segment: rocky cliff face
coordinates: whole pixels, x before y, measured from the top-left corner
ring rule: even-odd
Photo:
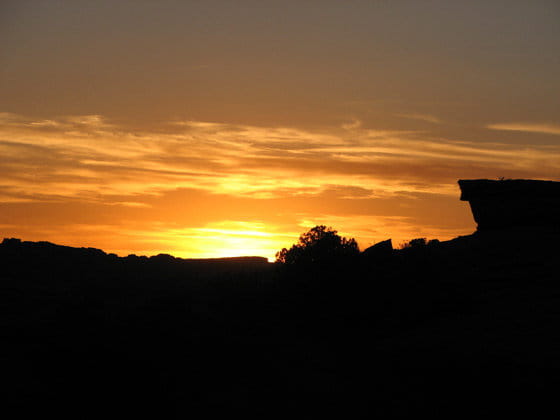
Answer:
[[[547,227],[554,229],[560,229],[560,182],[535,180],[458,180],[461,191],[461,200],[469,202],[474,218],[478,225],[478,231],[484,231],[514,227],[523,227],[532,226]]]

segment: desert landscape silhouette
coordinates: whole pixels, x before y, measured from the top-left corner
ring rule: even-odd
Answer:
[[[119,257],[94,248],[77,248],[6,238],[0,245],[4,383],[9,386],[4,405],[23,419],[55,412],[58,418],[211,417],[240,413],[247,417],[276,418],[317,418],[328,415],[358,418],[373,416],[394,417],[424,414],[437,416],[541,414],[557,410],[560,333],[560,285],[558,278],[560,187],[559,182],[526,180],[459,180],[463,198],[471,204],[478,228],[473,234],[446,241],[418,238],[395,250],[388,239],[360,252],[354,240],[340,237],[334,229],[319,225],[303,234],[293,248],[280,250],[276,264],[259,257],[188,260],[167,255]]]
[[[1,369],[0,416],[4,419],[202,419],[249,418],[268,419],[473,418],[542,417],[557,414],[560,371],[560,76],[560,0],[488,0],[210,0],[0,0],[0,354]]]

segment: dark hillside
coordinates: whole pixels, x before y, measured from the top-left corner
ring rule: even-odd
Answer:
[[[378,414],[388,417],[424,413],[435,415],[531,413],[555,409],[560,369],[560,286],[558,279],[558,233],[544,229],[521,229],[483,233],[386,253],[381,257],[365,254],[342,267],[285,269],[255,258],[190,261],[169,256],[120,258],[97,250],[6,240],[0,245],[3,353],[9,405],[23,416],[56,413],[58,417],[79,418],[150,416],[181,419],[191,414],[224,415],[239,412],[245,416],[311,418],[327,414],[362,417]]]

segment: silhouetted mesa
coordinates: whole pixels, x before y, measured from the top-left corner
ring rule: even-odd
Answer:
[[[482,179],[478,180],[458,180],[462,192],[460,200],[469,202],[474,218],[478,225],[478,231],[484,231],[515,227],[548,227],[556,229],[560,228],[560,182],[537,180],[493,180]]]

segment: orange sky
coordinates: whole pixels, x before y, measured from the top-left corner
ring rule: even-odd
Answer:
[[[277,250],[296,241],[299,234],[318,223],[332,226],[344,235],[357,238],[361,247],[392,237],[395,244],[417,237],[447,239],[476,229],[467,204],[459,201],[458,178],[532,178],[560,180],[560,58],[560,6],[555,2],[492,2],[406,1],[292,2],[158,2],[6,1],[0,7],[0,175],[0,232],[3,236],[101,248],[120,255],[169,253],[185,257],[260,255],[272,258]]]

